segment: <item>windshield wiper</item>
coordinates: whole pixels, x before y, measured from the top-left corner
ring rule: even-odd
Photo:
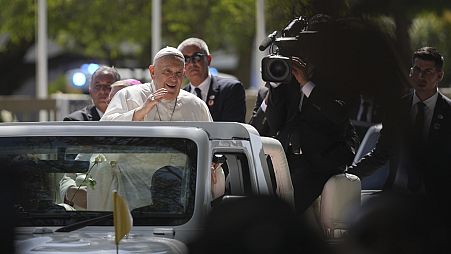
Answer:
[[[99,222],[105,221],[113,217],[113,215],[114,214],[110,213],[109,214],[94,218],[85,220],[71,224],[67,226],[62,227],[54,231],[57,232],[70,232],[76,230],[95,224]]]

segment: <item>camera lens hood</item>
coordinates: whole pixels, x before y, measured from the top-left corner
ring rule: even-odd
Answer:
[[[269,82],[289,82],[291,79],[291,69],[290,58],[278,55],[270,55],[262,59],[262,80]]]

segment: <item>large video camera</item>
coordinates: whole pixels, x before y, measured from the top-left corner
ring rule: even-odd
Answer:
[[[288,82],[292,79],[291,68],[291,57],[296,56],[308,62],[314,57],[315,42],[317,41],[317,31],[312,31],[309,27],[308,17],[302,16],[291,21],[281,32],[281,36],[277,37],[279,31],[275,31],[268,36],[259,46],[259,50],[263,51],[270,46],[270,55],[266,56],[262,59],[261,71],[263,80],[269,82]]]

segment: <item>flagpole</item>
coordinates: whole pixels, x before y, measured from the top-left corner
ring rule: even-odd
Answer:
[[[115,235],[116,253],[117,254],[119,253],[119,243],[121,239],[129,234],[131,230],[133,223],[133,219],[129,210],[127,202],[118,194],[116,190],[113,190],[113,219],[115,231]]]

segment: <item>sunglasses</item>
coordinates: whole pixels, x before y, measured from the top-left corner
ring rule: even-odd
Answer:
[[[195,63],[199,62],[202,58],[202,57],[206,56],[206,54],[198,52],[196,54],[195,52],[192,56],[188,56],[184,55],[185,63],[186,64],[191,63],[189,62]]]

